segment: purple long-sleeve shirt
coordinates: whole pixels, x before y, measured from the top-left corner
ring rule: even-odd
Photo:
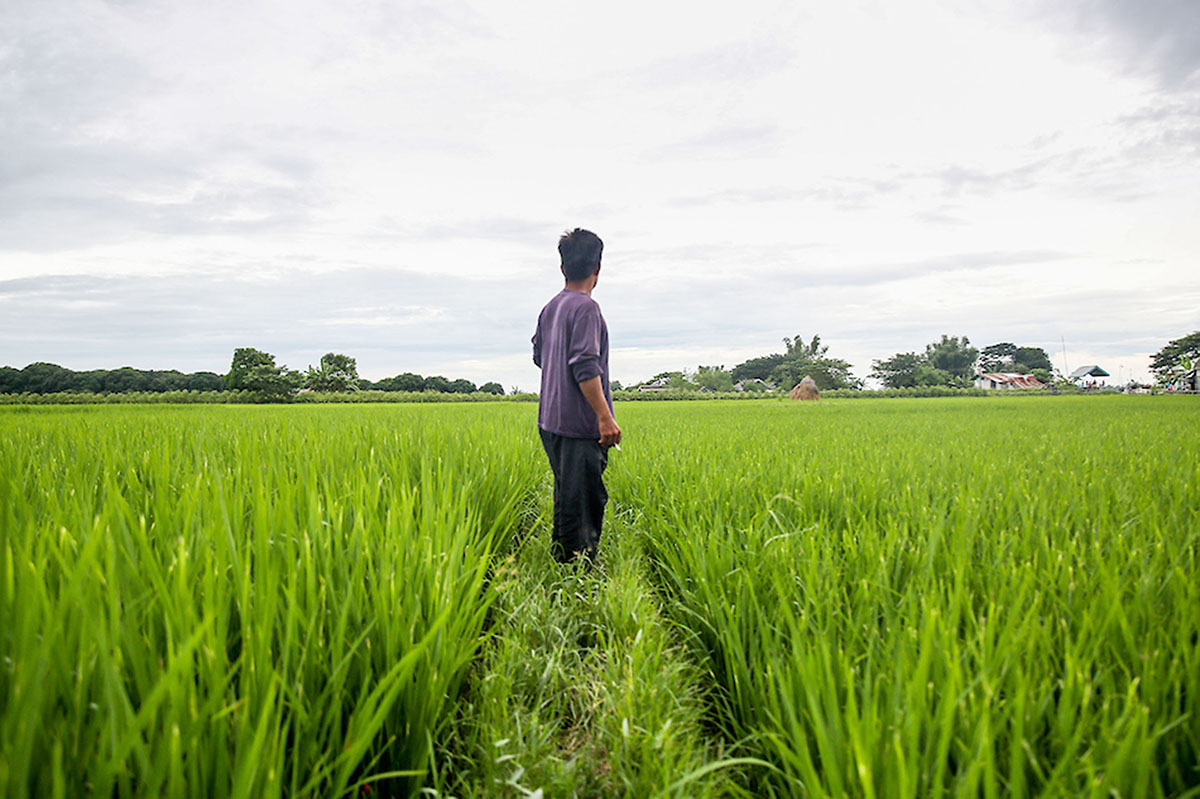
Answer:
[[[597,303],[585,293],[564,289],[542,309],[532,341],[534,363],[542,369],[538,424],[541,429],[567,437],[599,439],[600,435],[597,417],[578,386],[582,382],[600,375],[603,393],[611,411],[612,403],[609,381],[609,344],[607,327]]]

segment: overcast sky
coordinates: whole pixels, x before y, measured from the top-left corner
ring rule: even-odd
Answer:
[[[922,347],[944,333],[1046,348],[1057,365],[1101,364],[1114,375],[1148,377],[1148,355],[1200,326],[1200,5],[1196,0],[1067,0],[1036,2],[668,2],[425,2],[262,0],[3,0],[0,4],[0,365],[47,360],[75,369],[120,367],[226,371],[235,346],[263,348],[296,369],[332,350],[357,357],[361,375],[374,379],[409,371],[536,388],[528,343],[540,308],[561,286],[555,242],[564,229],[587,226],[607,243],[597,299],[610,326],[613,377],[628,383],[664,370],[726,364],[782,349],[782,336],[818,334],[864,378],[873,360]]]

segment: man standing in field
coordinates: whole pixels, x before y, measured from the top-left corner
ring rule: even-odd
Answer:
[[[542,369],[538,425],[554,477],[554,507],[551,551],[556,560],[566,563],[582,555],[590,559],[596,555],[607,496],[602,476],[607,464],[607,449],[621,441],[621,430],[615,421],[609,384],[609,345],[607,327],[596,302],[590,298],[600,271],[603,243],[595,233],[578,228],[561,236],[558,247],[566,287],[542,309],[532,341],[534,363]]]

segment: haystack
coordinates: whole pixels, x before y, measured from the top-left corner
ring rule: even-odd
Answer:
[[[795,401],[818,401],[820,398],[819,391],[816,382],[809,376],[805,376],[802,381],[793,388],[790,395],[791,399]]]

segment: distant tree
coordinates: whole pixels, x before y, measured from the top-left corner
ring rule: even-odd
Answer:
[[[72,380],[74,390],[87,392],[98,393],[105,391],[105,381],[109,373],[107,370],[87,370],[89,371],[74,372]]]
[[[912,352],[896,354],[887,360],[873,360],[871,378],[881,381],[886,388],[898,388],[915,387],[917,383],[917,368],[922,362],[922,356]]]
[[[393,378],[395,388],[392,390],[412,392],[417,392],[425,389],[425,379],[421,375],[410,372],[405,372]]]
[[[23,384],[23,379],[21,370],[8,366],[4,366],[0,368],[0,393],[19,393]]]
[[[780,388],[789,389],[797,384],[806,376],[811,376],[820,390],[835,389],[854,389],[861,388],[861,381],[850,372],[850,364],[844,360],[823,357],[812,359],[799,358],[786,360],[771,372],[771,381]]]
[[[217,391],[222,390],[225,386],[223,376],[207,371],[202,371],[188,374],[185,380],[184,386],[187,390],[198,391]]]
[[[138,391],[149,391],[153,389],[149,387],[151,382],[145,374],[127,366],[101,373],[100,388],[96,389],[112,393],[126,393]]]
[[[620,381],[611,381],[610,386],[610,391],[620,391],[624,389]]]
[[[1041,372],[1048,376],[1053,368],[1046,351],[1039,347],[1020,347],[1008,341],[984,347],[979,353],[978,364],[979,371],[990,372],[1014,372],[1023,374]]]
[[[717,392],[728,392],[733,390],[734,382],[730,373],[721,366],[698,366],[697,371],[692,379],[696,385]]]
[[[1037,374],[1043,371],[1048,377],[1053,368],[1048,355],[1042,347],[1018,347],[1013,356],[1013,362],[1019,372]]]
[[[495,395],[504,395],[504,388],[497,382],[487,382],[477,388],[480,393],[487,393]]]
[[[450,381],[442,376],[431,376],[424,379],[423,384],[423,390],[447,393],[451,391],[450,386]]]
[[[733,381],[738,382],[751,379],[768,380],[773,369],[783,362],[784,354],[775,353],[770,355],[750,359],[734,367],[731,374]]]
[[[669,371],[659,373],[652,378],[649,382],[657,382],[661,381],[668,389],[681,390],[695,390],[698,386],[688,378],[683,371]]]
[[[823,357],[828,350],[828,346],[820,344],[820,335],[815,335],[807,345],[799,334],[794,337],[784,337],[783,341],[787,348],[785,358],[815,359]]]
[[[863,382],[850,372],[850,364],[844,360],[828,357],[828,345],[822,344],[820,335],[815,335],[806,342],[801,335],[782,338],[787,351],[750,359],[734,367],[730,374],[732,382],[751,380],[769,381],[780,387],[789,388],[797,383],[807,375],[811,375],[821,389],[860,388]]]
[[[179,370],[153,370],[145,373],[147,378],[148,391],[176,391],[184,389],[187,376]]]
[[[1171,341],[1151,358],[1151,369],[1160,383],[1168,382],[1174,375],[1194,368],[1200,360],[1200,330],[1185,336]]]
[[[979,368],[986,372],[1000,372],[1007,371],[1013,363],[1018,348],[1014,343],[1003,342],[984,347],[979,354]]]
[[[923,353],[899,353],[888,359],[873,361],[872,377],[881,381],[888,388],[923,386],[954,385],[965,386],[970,383],[979,354],[977,349],[969,346],[969,340],[965,337],[954,337],[943,335],[940,341],[929,344]],[[1002,357],[1008,345],[996,345],[1003,348],[989,353],[991,359]]]
[[[230,370],[226,377],[226,383],[229,389],[251,391],[259,401],[267,402],[284,400],[294,395],[299,388],[303,379],[299,372],[292,370],[287,370],[285,366],[276,366],[274,355],[251,348],[237,348],[234,353]]]
[[[246,390],[246,384],[253,370],[257,368],[276,369],[274,356],[268,353],[251,348],[236,348],[234,353],[230,369],[226,376],[226,383],[228,388],[236,390]]]
[[[915,381],[917,386],[950,386],[962,380],[946,370],[940,369],[927,362],[923,361],[917,365],[914,374]]]
[[[848,389],[860,388],[863,383],[850,372],[850,364],[844,360],[828,357],[828,346],[823,344],[819,335],[814,335],[807,343],[800,335],[782,338],[786,348],[781,360],[771,370],[767,378],[780,388],[789,389],[798,383],[806,376],[811,376],[820,389]]]
[[[942,335],[940,341],[926,345],[925,360],[933,368],[947,373],[953,378],[950,382],[964,385],[971,380],[979,351],[970,345],[969,338],[964,337]]]
[[[74,372],[56,364],[41,362],[37,362],[27,366],[21,370],[22,376],[22,384],[20,391],[43,394],[69,391],[76,388]]]
[[[476,392],[476,386],[472,381],[461,378],[450,382],[448,390],[452,393],[467,394]]]
[[[353,390],[358,389],[358,378],[355,358],[342,354],[337,354],[330,352],[321,357],[319,368],[309,366],[304,380],[305,387],[313,391],[334,392]]]

